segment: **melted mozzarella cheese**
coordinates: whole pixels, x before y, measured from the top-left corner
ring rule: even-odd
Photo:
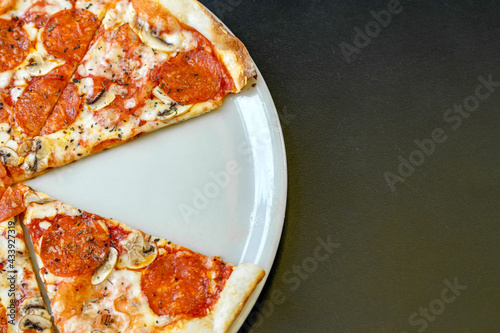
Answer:
[[[49,13],[47,14],[52,15],[62,10],[67,9],[71,9],[72,7],[71,1],[65,0],[48,0],[46,5],[44,6],[43,11]]]
[[[133,98],[129,98],[131,99],[126,100],[124,106],[126,107],[124,108],[130,109],[136,106],[136,100]]]
[[[101,18],[104,12],[105,12],[106,6],[107,5],[106,1],[86,0],[77,0],[76,3],[76,8],[80,8],[85,9],[93,13],[98,17]]]
[[[24,90],[24,87],[14,87],[11,91],[11,98],[13,102],[16,102],[18,99],[22,94]]]
[[[83,78],[85,79],[81,79],[77,84],[78,91],[80,95],[83,94],[88,96],[92,96],[93,94],[93,85],[94,87],[93,79],[91,78]]]
[[[14,81],[14,85],[18,87],[27,86],[26,80],[22,79],[23,80],[16,80]]]
[[[50,218],[55,216],[60,213],[64,213],[65,215],[74,216],[80,215],[82,213],[78,209],[57,201],[52,201],[42,204],[32,204],[28,205],[25,214],[25,218],[28,222],[33,219],[37,219]]]
[[[29,80],[31,77],[29,73],[26,69],[20,69],[16,71],[14,77],[18,80]]]
[[[8,141],[5,146],[12,149],[12,150],[17,151],[17,150],[19,146],[19,144],[13,139],[12,139]]]
[[[102,284],[101,287],[106,288],[106,297],[101,298],[97,301],[85,303],[81,315],[76,315],[64,321],[63,331],[69,333],[87,331],[91,331],[92,327],[91,323],[95,320],[99,320],[100,314],[105,313],[110,315],[113,320],[113,331],[123,332],[128,331],[141,333],[142,332],[149,332],[156,327],[162,327],[168,324],[171,319],[167,316],[158,316],[151,310],[146,295],[142,292],[140,280],[142,275],[138,272],[127,270],[114,270]],[[56,301],[51,307],[55,315],[65,310],[65,304]],[[126,313],[116,310],[116,303],[121,303],[127,308]],[[141,317],[138,324],[133,320],[135,316]]]
[[[122,47],[117,43],[107,44],[101,37],[97,42],[92,49],[93,51],[90,58],[85,63],[85,69],[87,73],[101,76],[110,79],[114,76],[119,69],[115,67],[114,69],[108,65],[115,63],[120,59],[124,57],[124,51]]]
[[[23,25],[23,27],[26,32],[27,33],[30,40],[33,41],[36,39],[38,33],[38,29],[35,27],[35,23],[31,22]]]
[[[102,22],[104,27],[107,29],[114,27],[123,23],[129,23],[133,21],[133,14],[128,14],[134,12],[133,7],[130,1],[126,0],[121,0],[116,3],[114,7],[109,10],[106,14]]]
[[[22,1],[17,1],[13,9],[6,13],[0,16],[0,18],[6,19],[8,20],[17,17],[22,17],[28,10],[32,6],[33,2],[29,0],[20,0]]]
[[[10,70],[12,71],[7,71],[0,73],[0,88],[6,88],[9,84],[11,80],[14,73],[14,71]]]

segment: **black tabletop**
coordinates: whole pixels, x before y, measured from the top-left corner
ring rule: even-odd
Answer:
[[[331,1],[309,0],[204,0],[204,4],[221,18],[246,45],[268,84],[281,119],[287,152],[289,172],[288,208],[281,242],[274,266],[261,296],[240,332],[500,332],[500,101],[500,3],[496,1],[444,0]]]

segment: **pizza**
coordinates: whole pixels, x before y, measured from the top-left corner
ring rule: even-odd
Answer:
[[[25,243],[23,231],[17,216],[13,216],[0,219],[0,332],[4,333],[19,332],[42,332],[46,333],[53,332],[52,327],[51,316],[47,310],[38,285],[35,274],[29,255],[29,251]],[[17,195],[22,198],[22,194],[9,187],[4,198],[11,198]],[[7,202],[5,199],[0,203],[1,207],[15,203],[16,199]]]
[[[35,137],[40,133],[71,77],[85,53],[105,13],[106,3],[100,0],[93,1],[92,6],[86,1],[46,0],[48,1],[26,0],[19,1],[5,0],[0,3],[0,67],[0,154],[2,161],[2,173],[7,173],[9,177],[4,177],[4,187],[16,181],[16,177],[9,174],[20,175],[24,160],[30,160],[30,152],[37,141]]]
[[[0,0],[0,261],[0,332],[75,332],[227,332],[265,272],[253,264],[232,265],[216,257],[210,257],[112,220],[74,208],[20,183],[50,170],[132,140],[144,134],[187,120],[218,108],[228,94],[238,93],[256,73],[245,46],[195,0]],[[47,294],[50,307],[46,307],[42,295]],[[31,258],[28,247],[35,252]]]
[[[22,232],[16,220],[22,220],[33,246],[40,277],[51,303],[51,311],[55,325],[60,333],[81,332],[226,332],[240,312],[249,296],[264,276],[264,271],[253,264],[245,263],[234,265],[224,262],[218,257],[209,257],[173,243],[165,239],[149,235],[116,221],[86,212],[61,202],[19,183],[5,192],[0,201],[0,215],[11,215],[22,210],[17,216],[9,217],[0,227],[13,223],[17,228],[17,237],[22,240]],[[34,312],[26,312],[30,320],[40,320],[43,324],[32,325],[31,329],[50,333],[50,317],[43,305],[30,264],[28,253],[23,245],[19,249],[17,261],[21,261],[19,272],[24,272],[23,285],[16,304],[28,299],[38,302]],[[8,286],[2,286],[0,293],[4,307],[9,301],[3,297]],[[6,325],[4,317],[0,317],[0,325]],[[13,206],[22,207],[12,211]],[[25,311],[22,304],[20,311]]]
[[[0,162],[0,177],[4,187],[35,177],[49,170],[134,139],[141,135],[194,117],[218,108],[227,94],[239,92],[255,74],[255,68],[244,45],[195,0],[5,0],[1,3],[0,30]]]

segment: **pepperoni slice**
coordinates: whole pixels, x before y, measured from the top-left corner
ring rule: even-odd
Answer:
[[[0,200],[0,221],[4,221],[10,218],[18,215],[25,210],[23,198],[23,194],[16,188],[9,187],[3,194]]]
[[[10,123],[12,119],[12,111],[11,106],[4,101],[3,96],[0,96],[0,122],[3,123]]]
[[[225,68],[214,54],[204,49],[198,49],[192,51],[180,54],[164,63],[162,67],[161,75],[162,81],[161,88],[175,101],[182,104],[191,104],[208,101],[214,99],[219,100],[234,89],[234,83],[229,77]]]
[[[36,77],[32,79],[17,101],[14,107],[15,118],[18,125],[28,136],[32,137],[38,135],[48,119],[49,115],[64,89],[72,69],[71,65],[67,64],[55,69],[43,77]]]
[[[0,164],[0,180],[2,184],[0,184],[4,187],[7,187],[13,184],[13,182],[11,178],[9,176],[5,167],[1,162]],[[3,195],[5,188],[0,188],[0,198],[2,194]]]
[[[37,1],[31,4],[31,6],[25,14],[23,18],[23,20],[27,23],[34,23],[36,28],[39,29],[43,27],[48,20],[49,20],[50,16],[47,12],[43,11],[43,8],[47,5],[46,1]]]
[[[0,71],[4,71],[12,69],[18,66],[26,58],[30,46],[30,42],[26,33],[19,22],[15,20],[10,20],[0,19]]]
[[[6,311],[6,308],[2,305],[4,304],[0,304],[0,333],[7,333],[8,331],[8,319]]]
[[[173,253],[169,253],[161,255],[150,265],[143,271],[141,281],[141,287],[148,299],[151,309],[158,315],[167,315],[172,316],[185,315],[194,317],[206,315],[207,311],[215,302],[218,298],[220,291],[231,273],[232,269],[220,262],[220,266],[215,265],[215,279],[220,288],[215,288],[216,292],[211,294],[210,289],[211,280],[208,276],[210,271],[204,264],[204,259],[213,260],[188,250]]]
[[[83,101],[82,97],[78,93],[78,89],[74,83],[70,83],[64,90],[41,132],[41,135],[47,135],[65,128],[73,123],[79,114]]]
[[[60,11],[51,16],[44,29],[42,36],[43,43],[48,53],[56,57],[70,61],[80,61],[83,57],[99,25],[99,21],[96,15],[89,11],[84,9],[78,9],[74,8]]]
[[[161,27],[163,32],[170,32],[177,31],[181,30],[181,26],[177,19],[163,6],[157,1],[141,0],[132,0],[132,4],[139,17],[148,22],[151,27],[157,28]]]
[[[99,222],[91,216],[83,215],[79,216],[66,216],[52,223],[51,226],[43,236],[41,243],[40,254],[42,260],[46,268],[55,275],[64,277],[84,275],[92,272],[99,267],[101,263],[105,260],[109,250],[109,234]]]

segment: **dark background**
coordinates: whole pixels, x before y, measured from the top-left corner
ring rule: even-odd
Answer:
[[[388,24],[377,31],[371,11],[387,10],[391,1],[201,0],[245,43],[269,86],[281,119],[286,144],[289,172],[288,208],[281,242],[272,272],[256,307],[240,332],[500,332],[500,84],[483,100],[474,99],[480,76],[500,82],[500,1],[403,0]],[[326,261],[314,257],[319,238],[338,243]],[[455,105],[463,105],[465,99],[475,111],[469,113],[452,113]],[[411,157],[417,165],[410,170],[407,164],[399,174],[398,165]],[[401,177],[392,188],[386,179],[386,171]],[[415,140],[427,140],[428,155],[423,155]],[[356,36],[368,26],[373,29],[369,40]],[[442,130],[437,143],[429,144],[434,129]],[[359,46],[353,57],[344,54],[349,46],[353,47]],[[326,252],[317,252],[318,258],[325,259]],[[453,292],[447,284],[460,285]],[[480,88],[479,93],[488,94],[487,88]]]

